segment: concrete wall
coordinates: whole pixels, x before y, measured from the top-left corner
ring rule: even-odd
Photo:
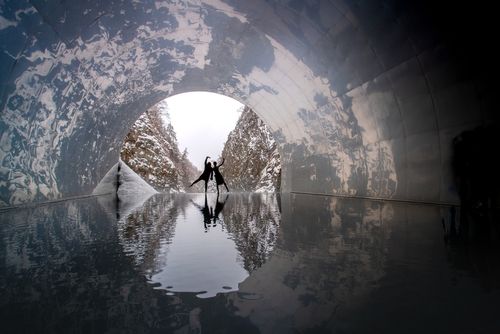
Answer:
[[[178,93],[196,90],[212,91],[232,97],[253,108],[272,130],[281,147],[283,170],[282,191],[335,194],[436,202],[458,202],[451,166],[452,139],[462,131],[494,122],[490,99],[492,88],[488,83],[489,58],[486,52],[490,20],[479,20],[477,8],[437,8],[424,2],[315,0],[306,1],[276,0],[81,1],[8,0],[0,2],[0,205],[10,205],[90,193],[111,166],[117,162],[119,149],[129,128],[142,112],[162,99]],[[481,8],[479,14],[488,16],[488,9]]]

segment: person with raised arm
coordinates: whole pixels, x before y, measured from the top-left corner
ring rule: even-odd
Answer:
[[[219,193],[219,185],[224,185],[227,191],[229,192],[229,190],[225,181],[222,175],[219,170],[219,167],[221,167],[225,161],[223,157],[222,159],[222,163],[218,166],[216,161],[213,162],[213,167],[212,169],[215,176],[216,183],[217,187],[217,193]]]
[[[204,162],[204,170],[203,172],[198,179],[193,182],[190,186],[191,187],[198,182],[202,180],[205,182],[205,194],[207,191],[207,187],[209,179],[212,180],[213,178],[213,171],[212,166],[210,162],[208,162],[209,156],[207,156]]]

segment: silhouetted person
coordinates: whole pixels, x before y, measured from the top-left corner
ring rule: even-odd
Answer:
[[[208,206],[207,195],[205,192],[205,200],[204,205],[203,207],[191,200],[191,201],[201,212],[203,216],[203,220],[205,229],[207,228],[208,227],[206,226],[211,224],[211,220],[214,216],[213,212],[213,208]]]
[[[216,222],[220,213],[221,213],[227,200],[229,196],[227,193],[223,202],[219,202],[219,194],[217,194],[215,209],[213,217],[213,221],[215,225],[216,223]]]
[[[190,187],[194,185],[196,183],[202,180],[205,182],[205,194],[207,191],[207,187],[209,178],[211,181],[213,178],[213,170],[210,162],[208,162],[209,156],[207,156],[204,163],[204,170],[200,177],[191,184]]]
[[[229,190],[226,184],[222,175],[219,170],[220,169],[218,168],[222,166],[224,162],[224,158],[222,158],[222,162],[218,167],[216,161],[213,162],[213,174],[214,172],[217,188],[217,193],[219,193],[219,185],[221,185],[223,184],[228,192],[229,192]]]

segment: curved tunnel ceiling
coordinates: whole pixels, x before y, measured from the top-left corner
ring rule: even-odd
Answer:
[[[447,29],[436,23],[434,8],[391,1],[373,1],[313,0],[309,1],[219,0],[140,1],[67,1],[17,0],[0,2],[1,111],[0,128],[0,204],[8,205],[89,194],[107,171],[117,161],[123,138],[131,125],[148,107],[173,94],[196,90],[212,91],[232,97],[253,108],[272,130],[280,145],[283,169],[282,191],[301,192],[436,202],[458,202],[450,165],[452,139],[461,132],[493,121],[483,78],[473,70],[478,63],[464,56]]]

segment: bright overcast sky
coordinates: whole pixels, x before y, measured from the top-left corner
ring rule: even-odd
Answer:
[[[165,100],[168,106],[168,110],[170,115],[171,123],[176,133],[181,154],[185,147],[188,149],[188,157],[195,166],[203,171],[203,163],[206,156],[210,156],[212,160],[218,159],[222,151],[225,142],[230,131],[233,130],[240,115],[240,110],[244,105],[231,98],[219,94],[204,92],[192,92],[175,95]]]

